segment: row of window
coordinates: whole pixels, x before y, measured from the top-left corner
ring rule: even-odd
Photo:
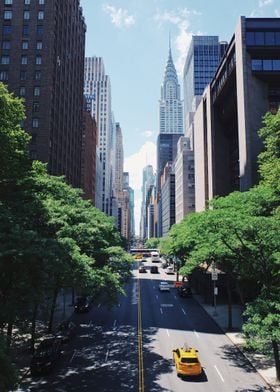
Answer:
[[[9,75],[8,71],[4,70],[0,71],[0,81],[8,81],[9,79]],[[20,70],[20,80],[22,81],[27,80],[27,71]],[[34,79],[37,80],[41,80],[41,72],[40,70],[36,70],[34,74]]]
[[[12,20],[13,16],[13,11],[11,10],[4,10],[4,14],[3,16],[4,20]],[[25,10],[23,13],[23,19],[25,20],[29,20],[30,18],[31,12],[29,10]],[[44,18],[44,11],[38,11],[37,15],[37,19],[39,20],[43,20]]]
[[[1,55],[1,60],[0,62],[2,65],[6,65],[10,64],[10,56],[8,55],[3,55],[2,57]],[[27,65],[28,63],[28,56],[26,55],[22,55],[21,58],[21,64],[23,65]],[[36,55],[35,62],[36,65],[42,65],[42,56],[40,55]]]
[[[11,41],[5,40],[3,42],[2,40],[1,48],[4,49],[8,50],[11,49]],[[25,50],[29,49],[29,41],[22,41],[22,49]],[[37,50],[41,50],[43,47],[43,42],[41,41],[37,41],[36,44],[36,48]]]
[[[12,34],[13,26],[9,25],[4,25],[3,28],[3,35],[8,35]],[[22,35],[24,36],[28,36],[29,34],[29,27],[28,25],[24,25],[22,28]],[[43,30],[43,26],[40,25],[38,26],[37,27],[37,35],[43,35],[44,29]]]
[[[257,31],[255,32],[246,32],[246,44],[249,46],[279,46],[280,44],[280,31],[278,32],[271,32]]]
[[[13,0],[4,0],[4,4],[7,5],[11,5],[13,4]],[[39,5],[43,5],[45,4],[45,0],[37,0],[37,1]],[[31,4],[31,0],[25,0],[23,1],[25,5],[29,5]]]
[[[251,69],[254,71],[280,71],[280,59],[275,59],[271,60],[267,59],[252,59],[251,62]]]

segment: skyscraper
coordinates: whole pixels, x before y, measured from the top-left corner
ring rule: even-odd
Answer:
[[[92,115],[95,119],[97,123],[98,135],[98,144],[100,152],[100,159],[102,163],[102,186],[101,190],[102,198],[102,211],[108,214],[110,213],[111,187],[111,145],[112,123],[111,100],[111,90],[110,79],[108,75],[106,75],[103,59],[99,57],[86,57],[85,61],[84,76],[84,95],[93,97],[92,111]]]
[[[148,238],[148,218],[147,213],[148,203],[150,196],[150,192],[151,188],[153,188],[155,184],[155,176],[154,171],[152,165],[146,165],[143,170],[142,189],[142,201],[141,208],[140,229],[140,239],[144,239]]]
[[[24,99],[26,110],[26,118],[22,126],[32,137],[29,147],[31,157],[47,163],[49,173],[55,175],[65,175],[68,182],[74,186],[81,186],[81,151],[83,128],[83,76],[85,37],[86,28],[79,0],[51,1],[7,1],[0,1],[0,39],[1,43],[0,52],[0,80],[8,85],[8,89]]]
[[[160,133],[174,134],[175,133],[183,133],[183,107],[182,102],[180,98],[180,86],[178,80],[177,73],[172,58],[171,47],[169,47],[169,54],[165,72],[163,84],[161,88],[160,111]]]

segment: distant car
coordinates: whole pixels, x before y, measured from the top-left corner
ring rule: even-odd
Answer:
[[[140,274],[141,273],[146,273],[147,271],[145,267],[144,266],[140,266],[138,270]]]
[[[178,376],[198,376],[202,374],[202,367],[199,359],[197,353],[199,351],[194,348],[186,346],[179,348],[173,350],[173,359],[175,364],[176,370]]]
[[[74,305],[75,312],[80,313],[82,313],[89,312],[89,311],[91,307],[91,303],[88,297],[86,296],[81,296],[76,298],[75,307]]]
[[[168,267],[168,263],[167,262],[163,262],[161,265],[162,268],[164,269]]]
[[[167,267],[165,272],[167,273],[165,274],[174,274],[174,271],[172,266],[169,266]]]
[[[151,266],[150,271],[152,273],[158,273],[158,267],[156,266]]]
[[[151,252],[151,261],[154,262],[160,262],[160,257],[158,252]]]
[[[141,254],[137,254],[132,257],[136,260],[139,260],[143,258],[143,255]]]
[[[35,351],[31,361],[30,366],[31,375],[33,376],[50,373],[59,359],[62,352],[62,340],[56,337],[50,337],[42,340]]]
[[[77,325],[72,321],[66,320],[61,323],[56,330],[55,335],[57,337],[63,340],[61,341],[64,343],[65,343],[69,342],[77,333]]]
[[[168,283],[169,282],[163,281],[162,280],[159,284],[159,286],[158,286],[160,291],[168,291],[168,292],[170,291],[170,287]]]
[[[188,282],[184,282],[181,286],[181,287],[178,288],[178,295],[181,297],[189,297],[193,294],[192,293],[190,286]]]

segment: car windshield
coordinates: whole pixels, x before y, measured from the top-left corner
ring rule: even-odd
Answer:
[[[197,363],[199,362],[197,358],[195,358],[183,357],[182,359],[181,357],[181,362],[184,363]]]
[[[168,283],[166,282],[160,282],[160,285],[168,285]]]

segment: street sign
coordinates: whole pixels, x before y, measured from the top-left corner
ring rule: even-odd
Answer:
[[[212,271],[212,278],[213,282],[214,280],[218,280],[218,273],[214,271]]]

